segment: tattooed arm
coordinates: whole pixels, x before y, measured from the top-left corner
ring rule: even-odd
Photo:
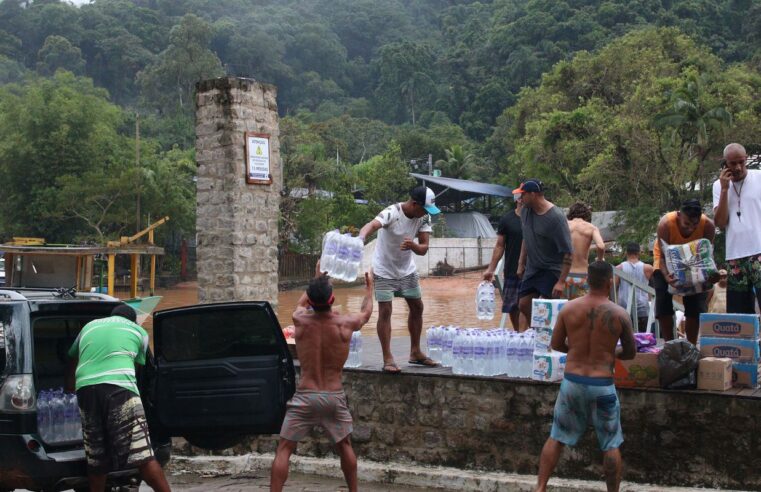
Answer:
[[[616,357],[622,360],[632,360],[636,355],[636,344],[633,333],[632,324],[629,317],[623,310],[619,308],[615,317],[617,318],[621,328],[620,335],[621,347],[616,349]]]

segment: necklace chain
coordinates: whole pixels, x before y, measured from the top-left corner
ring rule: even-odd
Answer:
[[[732,188],[737,197],[738,201],[738,209],[736,213],[737,216],[740,221],[741,219],[741,214],[742,216],[741,207],[741,195],[742,189],[744,185],[744,179],[743,181],[739,187],[739,191],[734,182],[731,182]]]

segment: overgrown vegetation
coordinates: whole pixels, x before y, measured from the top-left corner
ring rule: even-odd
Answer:
[[[79,7],[56,0],[3,0],[0,4],[0,223],[3,235],[43,235],[52,241],[103,240],[168,213],[173,219],[161,234],[187,238],[194,233],[193,89],[197,80],[227,74],[254,78],[277,85],[287,192],[282,207],[281,247],[307,251],[318,249],[320,232],[338,225],[359,226],[388,201],[401,198],[409,185],[409,170],[425,171],[428,154],[445,175],[514,185],[521,176],[537,175],[550,185],[550,198],[562,205],[581,198],[599,209],[623,209],[629,221],[626,237],[644,239],[656,226],[650,221],[688,195],[707,199],[721,147],[729,140],[745,142],[752,151],[759,148],[761,41],[761,0],[576,0],[497,0],[480,2],[465,0],[97,0]],[[136,117],[139,113],[141,136],[139,167],[135,152]],[[370,203],[356,203],[359,194]]]

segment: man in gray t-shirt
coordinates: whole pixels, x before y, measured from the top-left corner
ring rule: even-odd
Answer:
[[[518,275],[523,277],[520,291],[519,309],[523,314],[521,331],[526,330],[531,314],[532,302],[533,298],[560,298],[565,287],[565,282],[572,263],[572,246],[569,226],[564,214],[558,207],[544,198],[544,185],[539,179],[530,179],[523,182],[519,188],[513,191],[513,194],[520,194],[523,207],[521,218],[523,233],[523,243],[518,269]]]

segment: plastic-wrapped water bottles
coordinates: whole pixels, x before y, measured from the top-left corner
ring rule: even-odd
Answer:
[[[452,342],[452,346],[451,365],[453,373],[459,375],[464,373],[463,351],[463,347],[465,335],[465,331],[458,329],[455,333]]]
[[[362,343],[362,339],[361,332],[356,331],[352,333],[349,349],[349,354],[347,359],[343,367],[357,367],[361,366]]]
[[[484,281],[479,284],[476,295],[477,314],[477,318],[481,320],[490,320],[494,318],[495,304],[495,290],[493,284]]]
[[[338,239],[340,235],[338,230],[328,231],[324,236],[322,244],[323,248],[320,260],[320,269],[324,272],[333,272],[335,261],[335,257],[338,247]]]
[[[64,393],[63,388],[55,390],[44,390],[40,392],[38,399],[37,414],[38,432],[42,440],[47,443],[60,443],[82,440],[82,429],[76,394],[70,394]]]

